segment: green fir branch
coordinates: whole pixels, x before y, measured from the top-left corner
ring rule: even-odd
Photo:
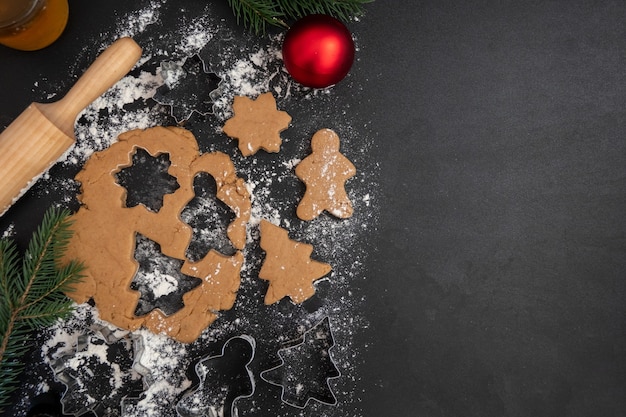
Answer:
[[[257,34],[264,33],[266,29],[266,24],[286,27],[287,25],[280,19],[281,15],[273,1],[255,0],[227,0],[234,13],[238,24],[243,24],[243,26],[250,29]]]
[[[20,263],[19,254],[15,243],[7,239],[0,240],[0,413],[8,405],[12,394],[19,385],[19,379],[24,367],[23,357],[30,347],[29,339],[34,329],[50,326],[57,320],[71,313],[73,306],[72,301],[63,294],[71,290],[72,286],[81,280],[83,268],[82,264],[71,261],[61,267],[59,264],[65,253],[72,235],[69,211],[52,208],[47,211],[41,224],[34,234]]]
[[[267,25],[288,28],[287,21],[299,19],[310,14],[326,14],[347,22],[352,18],[363,14],[363,5],[375,0],[227,0],[235,15],[237,22],[257,34],[265,33]]]

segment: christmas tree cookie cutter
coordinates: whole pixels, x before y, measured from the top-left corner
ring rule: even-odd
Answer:
[[[238,400],[252,396],[255,390],[255,381],[249,366],[254,358],[256,347],[255,339],[247,335],[243,335],[230,338],[224,344],[220,355],[209,356],[199,361],[195,367],[195,372],[201,381],[196,389],[184,395],[182,399],[176,404],[176,411],[179,417],[202,417],[207,416],[234,417],[238,415],[236,404]]]
[[[159,104],[170,107],[170,113],[179,125],[186,121],[195,113],[205,116],[214,113],[214,103],[221,94],[222,90],[222,79],[214,73],[209,71],[204,61],[199,55],[197,54],[185,59],[182,63],[171,61],[165,61],[160,64],[160,73],[165,83],[158,88],[152,98]]]
[[[313,400],[326,405],[333,406],[337,404],[337,399],[331,388],[329,381],[340,377],[341,373],[337,367],[330,351],[335,344],[330,324],[330,319],[327,316],[306,332],[300,338],[290,343],[285,347],[278,350],[278,355],[281,362],[273,368],[263,371],[260,375],[261,379],[273,385],[279,386],[282,390],[281,399],[284,403],[303,410]]]

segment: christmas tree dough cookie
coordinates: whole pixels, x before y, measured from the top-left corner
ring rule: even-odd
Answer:
[[[310,259],[314,246],[304,243],[295,241],[290,239],[286,230],[263,219],[260,224],[261,235],[260,246],[266,253],[262,267],[259,273],[259,278],[270,282],[265,298],[265,304],[270,305],[288,296],[295,303],[302,303],[316,293],[312,283],[330,272],[332,268],[327,264]]]
[[[306,186],[305,194],[297,207],[297,216],[303,220],[311,220],[317,217],[325,210],[339,218],[349,218],[353,212],[353,207],[344,187],[347,180],[356,174],[356,169],[350,160],[340,153],[340,140],[337,134],[329,129],[323,129],[316,132],[312,138],[311,143],[312,153],[301,161],[296,167],[295,172],[298,178],[303,181]]]

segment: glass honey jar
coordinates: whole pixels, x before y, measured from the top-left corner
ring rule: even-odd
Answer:
[[[68,0],[0,0],[0,44],[19,50],[30,51],[41,49],[49,45],[59,38],[67,25],[69,10]]]

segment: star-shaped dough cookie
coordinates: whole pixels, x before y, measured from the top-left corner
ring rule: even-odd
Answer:
[[[315,261],[310,258],[314,246],[289,239],[287,230],[262,219],[260,224],[261,235],[260,246],[266,253],[262,267],[259,273],[259,277],[270,282],[265,298],[265,304],[270,305],[287,296],[295,303],[302,303],[315,293],[313,282],[327,274],[332,270],[331,266],[325,263]]]
[[[286,112],[277,110],[275,99],[271,93],[260,94],[256,100],[243,96],[235,96],[233,106],[234,116],[227,120],[223,128],[224,133],[230,137],[238,140],[238,146],[244,157],[255,154],[260,148],[268,152],[279,152],[282,141],[279,134],[289,126],[291,118]]]

